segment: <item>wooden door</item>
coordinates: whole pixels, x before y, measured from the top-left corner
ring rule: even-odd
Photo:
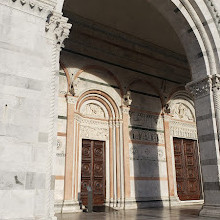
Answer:
[[[174,146],[175,164],[176,170],[177,192],[180,200],[196,200],[200,199],[201,195],[201,187],[198,156],[197,142],[193,140],[190,140],[174,138]]]
[[[105,146],[105,142],[101,141],[87,140],[84,139],[82,142],[82,159],[81,180],[81,196],[82,204],[86,206],[88,203],[87,188],[89,185],[92,189],[93,193],[93,205],[96,206],[100,206],[104,205],[105,199]]]

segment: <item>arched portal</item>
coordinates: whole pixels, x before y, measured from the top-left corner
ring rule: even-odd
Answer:
[[[169,138],[171,133],[174,138],[178,138],[176,132],[176,121],[182,120],[189,124],[193,123],[194,129],[197,122],[198,137],[194,132],[194,138],[189,137],[191,133],[184,133],[183,138],[198,139],[200,148],[203,179],[203,189],[205,197],[205,204],[201,215],[207,215],[208,207],[213,204],[211,196],[215,191],[216,195],[220,193],[215,181],[219,171],[218,164],[219,152],[218,154],[219,143],[218,132],[220,128],[219,117],[218,90],[219,50],[219,34],[213,16],[212,18],[213,8],[205,1],[198,1],[190,2],[186,0],[150,0],[140,3],[122,2],[116,7],[113,2],[107,2],[109,15],[105,18],[104,13],[98,14],[98,10],[108,10],[97,0],[92,7],[89,3],[83,8],[80,2],[66,0],[64,4],[64,12],[74,24],[73,29],[75,35],[71,35],[62,54],[63,61],[73,76],[73,84],[76,80],[77,76],[82,86],[84,82],[84,93],[88,83],[114,88],[112,95],[118,106],[123,109],[119,118],[123,119],[123,128],[127,127],[131,128],[129,114],[123,115],[124,111],[129,113],[132,107],[132,100],[137,110],[144,102],[149,104],[146,110],[147,114],[158,114],[158,119],[163,118],[163,129],[159,132],[164,134],[164,141],[166,149],[166,167],[158,162],[158,170],[162,169],[166,170],[166,174],[163,178],[152,176],[141,176],[141,161],[137,162],[139,168],[135,171],[139,176],[130,176],[130,172],[125,169],[120,171],[124,174],[124,187],[125,193],[124,204],[134,199],[137,204],[149,200],[150,194],[146,192],[145,197],[131,198],[131,193],[142,195],[143,186],[150,183],[145,181],[167,181],[167,189],[162,189],[159,183],[157,189],[157,198],[165,203],[172,203],[177,193],[175,178],[175,162],[172,158],[172,142]],[[155,23],[145,17],[142,11],[152,9],[151,17],[156,24],[163,23],[170,32],[170,35],[163,28],[165,41],[155,39],[158,35],[160,28],[156,29],[155,35],[147,35],[143,25],[141,33],[138,25],[144,21],[149,29]],[[98,76],[102,78],[112,72],[117,73],[117,81],[110,78],[106,81],[96,80],[97,75],[93,77],[82,76],[84,64],[93,68],[100,64],[106,67],[98,69],[103,73],[109,68],[110,72]],[[135,23],[136,17],[131,19],[126,15],[118,22],[117,18],[121,16],[119,8],[123,8],[123,3],[127,5],[126,13],[132,16],[131,6],[138,9],[142,21]],[[146,139],[152,131],[158,133],[158,128],[154,129],[145,125],[134,128],[137,137],[141,139],[144,133]],[[129,85],[136,77],[141,83],[148,82],[153,85],[151,90],[137,86],[131,92]],[[122,133],[124,152],[132,142],[128,134]],[[178,95],[181,91],[180,87],[186,87],[193,95],[193,100],[185,99],[188,95]],[[152,100],[160,98],[162,102],[161,107],[154,111],[150,111],[157,102]],[[130,96],[133,92],[140,96],[138,106]],[[128,155],[124,153],[124,163],[133,169],[130,162],[125,159]],[[110,13],[112,8],[116,8],[114,15]],[[212,152],[207,159],[207,149]],[[113,200],[119,198],[119,194],[113,196]],[[137,157],[137,160],[146,159],[146,157]],[[175,96],[169,94],[176,89]],[[120,179],[117,170],[116,179]],[[143,37],[142,41],[135,37]],[[116,170],[120,166],[116,162]],[[77,92],[78,87],[76,82],[75,87]],[[133,27],[131,30],[126,23]],[[95,101],[100,102],[98,96]],[[96,21],[101,20],[101,25]],[[142,131],[148,129],[147,133]],[[95,85],[90,88],[95,89]],[[117,188],[117,193],[121,190]],[[212,172],[213,176],[208,175]]]

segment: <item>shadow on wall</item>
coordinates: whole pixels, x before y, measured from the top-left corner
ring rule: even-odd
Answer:
[[[168,199],[167,173],[165,151],[164,130],[163,119],[161,115],[162,106],[160,97],[153,87],[145,82],[138,81],[131,84],[129,88],[131,95],[130,117],[129,130],[130,139],[129,148],[130,172],[131,193],[131,197],[136,203],[138,208],[161,206],[163,205],[162,199]]]

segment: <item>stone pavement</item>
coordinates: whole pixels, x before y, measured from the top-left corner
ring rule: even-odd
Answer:
[[[201,208],[201,205],[193,205],[191,206],[172,207],[171,209],[167,208],[151,208],[135,210],[128,210],[124,211],[124,210],[119,211],[107,212],[100,212],[86,213],[66,214],[60,215],[62,214],[57,214],[58,220],[143,220],[160,219],[181,220],[192,220],[199,219],[204,220],[213,219],[215,218],[199,217],[198,214]]]

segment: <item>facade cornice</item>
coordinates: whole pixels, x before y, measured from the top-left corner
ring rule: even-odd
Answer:
[[[41,18],[45,19],[50,12],[53,11],[56,5],[56,1],[54,0],[7,0],[0,2],[0,4],[1,4],[19,11],[21,11],[25,13],[33,15],[37,17],[41,17]]]

